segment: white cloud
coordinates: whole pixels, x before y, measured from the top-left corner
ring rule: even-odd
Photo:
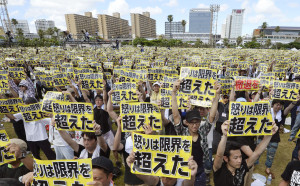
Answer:
[[[18,16],[19,12],[20,11],[16,10],[12,12],[9,12],[9,15],[10,19],[11,19]]]
[[[228,4],[221,4],[220,7],[220,12],[226,11],[229,7]]]
[[[111,2],[110,2],[107,10],[107,14],[111,15],[111,14],[115,12],[119,12],[121,15],[125,15],[129,13],[129,6],[127,2],[125,1],[127,0],[116,0]]]
[[[258,24],[259,23],[260,24],[266,21],[266,16],[263,14],[258,14],[254,16],[250,16],[248,19],[249,22],[254,24]]]
[[[291,2],[287,4],[289,6],[287,7],[294,8],[298,8],[300,5],[300,4],[295,2]]]
[[[197,5],[197,8],[209,8],[209,5],[206,5],[201,3]]]
[[[185,12],[186,14],[186,10],[187,9],[184,8],[180,9],[180,13],[184,14]]]
[[[21,6],[25,4],[25,0],[9,0],[8,2],[8,6]]]
[[[255,6],[255,11],[258,13],[269,14],[273,14],[271,15],[281,13],[281,10],[274,4],[273,0],[258,0],[257,4]]]
[[[169,2],[165,4],[166,6],[173,7],[178,5],[178,4],[177,0],[169,0]]]
[[[300,23],[300,16],[295,17],[294,20],[293,18],[294,22]]]
[[[55,22],[55,26],[62,30],[66,30],[66,25],[65,18],[64,14],[76,13],[77,14],[85,14],[83,13],[87,11],[94,10],[95,8],[95,4],[99,2],[103,2],[105,0],[62,0],[53,0],[49,1],[34,0],[30,0],[30,6],[25,13],[23,17],[26,19],[31,20],[33,20],[29,22],[29,24],[31,32],[35,32],[35,28],[34,21],[37,19],[45,19],[54,20]],[[92,17],[96,17],[95,13]],[[97,11],[93,11],[93,13],[95,12]]]
[[[157,6],[155,7],[148,7],[144,8],[140,7],[137,7],[130,9],[130,13],[139,13],[146,12],[144,11],[150,12],[150,16],[153,15],[161,14],[162,13],[162,9]]]

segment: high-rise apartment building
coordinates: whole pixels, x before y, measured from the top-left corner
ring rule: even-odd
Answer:
[[[236,38],[240,36],[242,36],[242,32],[243,22],[244,13],[245,9],[233,9],[232,12],[232,14],[227,16],[226,23],[226,29],[225,38]]]
[[[113,13],[113,16],[107,15],[102,14],[98,15],[98,18],[99,36],[105,39],[118,38],[128,38],[129,36],[129,32],[130,26],[129,28],[128,20],[121,19],[120,17],[120,13],[116,12],[117,13]]]
[[[14,25],[12,24],[13,33],[15,34],[17,33],[17,29],[21,29],[24,35],[25,34],[30,33],[29,26],[27,20],[17,20],[18,24]]]
[[[184,28],[182,24],[182,22],[165,22],[165,37],[170,38],[172,38],[172,34],[175,33],[184,33]]]
[[[197,9],[191,9],[189,13],[189,33],[210,33],[211,31],[211,22],[212,16],[211,12],[209,8],[201,8]]]
[[[55,26],[55,25],[54,21],[50,20],[43,19],[39,19],[35,21],[36,30],[38,33],[38,30],[42,30],[45,31],[49,28],[54,28]]]
[[[85,12],[85,15],[71,14],[65,14],[65,17],[67,26],[67,30],[71,33],[74,38],[82,37],[82,30],[86,30],[89,34],[95,34],[98,30],[98,19],[92,17],[92,13],[90,12]]]
[[[132,37],[133,38],[139,37],[144,38],[156,38],[156,20],[150,18],[150,13],[148,12],[143,12],[143,14],[133,13],[131,13]]]

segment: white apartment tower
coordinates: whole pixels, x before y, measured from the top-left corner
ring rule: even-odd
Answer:
[[[243,22],[244,13],[245,9],[233,9],[232,12],[232,14],[227,16],[226,21],[225,38],[236,38],[240,36],[242,36],[242,32]]]
[[[43,19],[39,19],[35,21],[36,30],[38,33],[38,30],[42,30],[45,31],[49,28],[54,28],[55,26],[54,21],[50,20]]]
[[[23,33],[23,34],[27,34],[30,33],[29,26],[27,20],[17,20],[18,24],[14,25],[12,24],[13,33],[15,34],[17,33],[17,29],[21,29]]]

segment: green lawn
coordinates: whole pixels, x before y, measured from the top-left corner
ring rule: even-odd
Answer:
[[[286,134],[281,134],[281,142],[279,143],[279,147],[277,151],[273,165],[271,170],[275,175],[276,179],[272,180],[272,185],[279,185],[281,178],[280,176],[284,170],[287,164],[291,159],[291,155],[293,150],[295,146],[295,142],[288,142],[289,134],[290,133]],[[264,165],[266,157],[266,152],[264,152],[260,159],[260,164],[255,167],[254,172],[255,173],[259,173],[265,176],[268,176],[264,173],[265,169],[265,165]],[[15,138],[16,136],[15,131],[14,133],[13,125],[10,123],[4,123],[5,128],[10,138]],[[122,176],[115,180],[114,181],[116,186],[124,185],[123,181],[124,177],[124,166],[122,166]],[[46,157],[42,151],[41,154],[42,159],[46,159]],[[114,163],[115,161],[113,156],[111,152],[111,159]],[[114,124],[113,125],[113,130],[117,130]],[[211,176],[211,185],[213,185],[212,180],[212,173]]]

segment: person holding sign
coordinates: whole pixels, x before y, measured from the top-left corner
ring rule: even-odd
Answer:
[[[273,120],[279,128],[282,125],[284,125],[285,119],[286,117],[294,106],[295,106],[297,102],[292,102],[288,107],[283,110],[282,110],[284,103],[280,100],[274,99],[272,102],[272,106],[271,111],[273,119]],[[272,173],[270,169],[271,169],[276,153],[278,146],[279,141],[280,143],[280,138],[279,131],[277,131],[276,134],[273,135],[271,140],[267,147],[267,158],[265,163],[266,167],[265,172],[268,176],[270,174],[272,175],[272,179],[275,179],[275,177],[273,173]],[[257,143],[260,143],[261,139],[258,139]],[[256,163],[254,164],[258,164],[259,162],[259,158]],[[298,101],[300,99],[299,95],[298,97]]]
[[[19,113],[15,114],[6,114],[6,115],[9,119],[14,120],[17,122],[23,119],[26,136],[27,141],[29,148],[33,155],[36,159],[41,159],[40,154],[40,149],[42,149],[46,156],[47,156],[48,160],[55,160],[56,156],[54,152],[52,151],[51,146],[48,140],[48,137],[47,132],[45,126],[51,123],[51,118],[46,118],[36,121],[31,121],[27,122],[24,118],[22,113]],[[29,97],[23,102],[27,105],[38,103],[36,99],[33,97]]]
[[[31,97],[35,97],[35,89],[33,85],[33,82],[29,79],[31,78],[27,78],[27,80],[21,80],[21,81],[18,85],[17,89],[12,87],[16,86],[17,85],[13,82],[14,81],[10,82],[11,91],[14,97],[20,97],[24,102],[27,98]],[[12,83],[14,84],[11,84]]]
[[[68,143],[74,151],[74,156],[80,159],[91,158],[95,158],[100,156],[104,156],[108,158],[110,154],[110,150],[107,144],[103,138],[101,132],[101,126],[94,121],[94,125],[93,127],[96,133],[92,132],[84,132],[80,135],[83,139],[84,146],[81,145],[74,141],[70,135],[65,131],[61,130],[59,130],[59,132],[64,141]],[[55,125],[55,122],[52,122],[52,125]]]
[[[271,135],[264,136],[264,138],[249,158],[245,160],[242,157],[240,146],[235,145],[231,143],[227,143],[227,135],[229,128],[229,119],[222,124],[221,128],[223,134],[217,150],[213,165],[214,177],[214,182],[215,186],[222,186],[226,185],[243,186],[244,184],[244,178],[246,174],[249,170],[254,164],[254,163],[259,157],[263,152],[269,143],[272,137]],[[272,129],[272,136],[278,131],[278,126],[273,122]]]
[[[190,157],[188,161],[188,166],[190,170],[191,168],[191,178],[190,180],[186,179],[181,179],[165,177],[160,177],[147,175],[135,174],[139,179],[143,180],[146,185],[153,186],[194,186],[195,181],[195,177],[197,173],[198,166],[195,160],[193,160],[193,157]],[[127,156],[126,162],[129,167],[131,167],[135,160],[135,152],[132,151],[128,157]]]
[[[215,123],[216,116],[218,103],[220,96],[221,86],[217,82],[215,87],[216,91],[216,96],[213,101],[212,106],[209,113],[209,109],[205,107],[200,107],[198,111],[195,109],[187,112],[186,117],[186,123],[188,127],[184,127],[178,109],[178,105],[177,101],[176,94],[180,87],[181,80],[177,80],[173,85],[172,96],[172,106],[173,120],[171,120],[175,128],[177,135],[193,136],[192,154],[194,159],[197,163],[198,167],[195,183],[195,185],[206,185],[206,177],[203,163],[209,161],[209,150],[208,146],[207,137],[208,133],[209,133],[213,123]]]
[[[7,149],[10,153],[14,153],[16,157],[16,161],[10,162],[9,163],[2,166],[0,166],[0,178],[13,178],[17,179],[22,176],[33,170],[33,159],[27,156],[26,152],[27,146],[26,142],[22,141],[24,140],[13,138],[15,139],[10,139],[10,143],[7,145]]]

